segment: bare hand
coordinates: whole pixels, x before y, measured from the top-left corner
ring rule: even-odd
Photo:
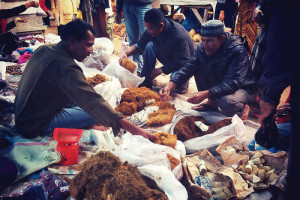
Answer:
[[[150,77],[152,79],[153,79],[160,75],[162,72],[161,68],[156,69],[152,70]]]
[[[19,17],[16,17],[14,21],[16,22],[14,23],[21,22],[26,23],[28,21],[25,19],[23,19]]]
[[[167,97],[168,97],[170,93],[170,89],[167,87],[162,88],[159,92],[159,94],[161,98],[161,100],[165,102],[166,100],[167,102]]]
[[[203,91],[200,91],[195,93],[190,96],[187,100],[189,103],[197,104],[202,102],[205,99],[209,97],[209,91],[207,90]]]
[[[224,22],[225,16],[224,12],[225,11],[221,10],[219,16],[219,20],[223,22]]]
[[[261,114],[258,121],[259,121],[259,124],[263,127],[264,127],[264,123],[265,119],[271,115],[274,115],[276,110],[276,107],[273,105],[262,100],[260,102],[260,112]]]
[[[115,22],[118,24],[121,24],[121,13],[117,13],[115,18]]]

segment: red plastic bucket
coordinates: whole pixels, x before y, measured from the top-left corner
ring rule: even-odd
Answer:
[[[56,149],[57,151],[61,153],[62,157],[62,158],[59,164],[64,165],[71,165],[76,164],[78,163],[79,147],[78,142],[81,138],[84,130],[80,129],[59,128],[55,128],[53,133],[53,137],[58,143]]]

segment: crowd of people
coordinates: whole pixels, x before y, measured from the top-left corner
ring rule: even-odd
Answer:
[[[259,97],[260,111],[259,123],[263,127],[266,118],[276,113],[281,93],[287,86],[291,86],[291,92],[290,103],[284,109],[289,109],[292,115],[291,122],[292,123],[288,172],[287,199],[296,199],[299,195],[296,188],[300,174],[296,164],[298,135],[299,127],[299,96],[297,80],[299,73],[299,32],[299,3],[295,1],[272,1],[264,0],[259,4],[255,2],[242,0],[238,9],[236,2],[227,0],[218,3],[225,4],[218,11],[217,19],[208,21],[201,25],[200,33],[201,41],[196,48],[188,33],[182,25],[170,19],[166,18],[160,9],[151,8],[152,0],[128,1],[117,0],[116,22],[121,23],[121,10],[123,12],[130,48],[120,56],[120,61],[128,56],[134,55],[134,59],[138,64],[138,74],[146,79],[140,86],[152,88],[153,80],[162,73],[171,74],[169,83],[158,92],[163,99],[172,92],[183,94],[188,91],[189,79],[194,76],[198,91],[190,96],[186,101],[196,105],[192,108],[198,111],[219,111],[228,116],[239,115],[244,122],[248,119],[249,105]],[[107,37],[103,21],[103,8],[107,7],[107,1],[95,1],[96,14],[100,21],[97,29],[79,19],[67,23],[60,31],[61,42],[53,45],[45,45],[37,49],[29,61],[20,81],[15,103],[15,113],[16,131],[27,138],[52,134],[54,127],[77,128],[93,128],[103,130],[104,127],[112,127],[115,136],[121,127],[133,134],[141,135],[150,140],[157,138],[141,128],[128,121],[119,113],[112,109],[104,99],[86,82],[82,71],[73,59],[81,62],[92,53],[95,36]],[[13,15],[20,13],[30,6],[37,7],[36,3],[30,2],[17,8]],[[1,20],[1,39],[10,26]],[[247,8],[252,11],[246,18],[253,17],[254,21],[244,20],[243,12]],[[238,18],[236,26],[232,24],[235,20],[231,13],[233,9],[237,10]],[[4,19],[9,16],[1,9],[0,18]],[[225,31],[224,24],[233,28],[231,33]],[[156,69],[156,59],[163,65]],[[244,35],[245,33],[248,46],[245,44]],[[249,49],[251,53],[249,59]]]

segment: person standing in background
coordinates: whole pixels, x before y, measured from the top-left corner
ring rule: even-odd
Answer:
[[[220,21],[224,22],[226,28],[231,28],[231,32],[234,33],[235,23],[236,20],[238,3],[237,4],[236,0],[218,0],[217,2],[215,15],[215,19],[219,19]]]
[[[97,32],[96,37],[105,37],[109,38],[109,36],[106,30],[107,15],[105,11],[105,9],[110,7],[109,5],[109,1],[107,0],[91,0],[92,15],[93,21],[93,25],[96,31]]]
[[[146,29],[144,25],[144,16],[146,12],[152,8],[151,4],[154,0],[117,0],[117,14],[115,19],[116,23],[120,24],[121,22],[121,13],[123,9],[123,12],[127,36],[129,41],[129,45],[132,46],[136,44],[139,40],[141,36],[145,31]],[[138,73],[141,73],[143,64],[143,60],[141,55],[137,54],[133,56],[133,61],[135,61],[138,65]]]
[[[249,47],[250,52],[251,52],[254,45],[255,40],[258,34],[258,28],[259,30],[257,23],[252,18],[253,14],[256,4],[255,0],[240,0],[240,3],[238,9],[238,13],[237,22],[235,28],[235,34],[242,36],[245,36]]]
[[[58,27],[58,35],[60,35],[60,31],[64,25],[72,21],[73,19],[73,14],[74,16],[77,12],[77,1],[75,0],[51,0],[51,10],[53,11],[55,20],[53,24]]]

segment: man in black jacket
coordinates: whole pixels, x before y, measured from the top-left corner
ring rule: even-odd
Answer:
[[[170,82],[160,92],[161,95],[169,94],[176,86],[187,80],[194,75],[198,91],[188,98],[187,101],[194,104],[198,104],[208,97],[208,101],[204,104],[193,107],[196,110],[202,111],[209,110],[217,110],[218,106],[224,114],[228,116],[232,116],[235,114],[242,114],[246,112],[246,117],[249,111],[249,105],[245,106],[251,99],[256,87],[253,75],[250,69],[247,53],[238,35],[224,32],[224,27],[221,21],[217,20],[212,20],[203,24],[201,28],[201,43],[199,43],[195,55],[172,77]]]
[[[195,48],[193,41],[184,27],[170,19],[165,19],[163,13],[158,9],[151,9],[145,13],[144,22],[147,31],[144,32],[137,44],[133,46],[121,56],[120,61],[125,57],[132,55],[139,54],[143,53],[144,65],[141,74],[142,77],[145,77],[145,82],[140,86],[152,87],[152,80],[156,77],[163,73],[167,74],[173,73],[181,68],[190,58],[194,54]],[[186,80],[178,85],[177,92],[180,93],[186,93],[188,88],[188,83],[189,79]],[[164,65],[160,68],[155,69],[156,58]]]

